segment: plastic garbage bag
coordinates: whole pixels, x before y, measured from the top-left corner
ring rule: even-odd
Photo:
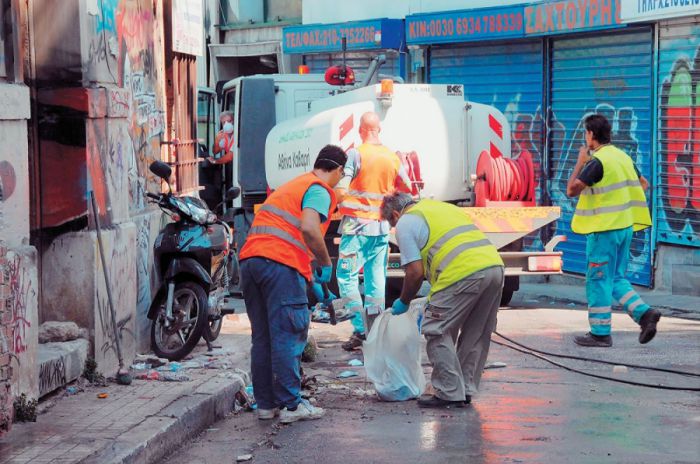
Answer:
[[[385,401],[403,401],[418,397],[424,392],[426,382],[421,363],[422,339],[419,328],[427,298],[422,298],[413,301],[406,313],[394,317],[389,309],[381,313],[374,322],[366,340],[363,345],[365,368],[368,377],[373,383],[379,397]]]

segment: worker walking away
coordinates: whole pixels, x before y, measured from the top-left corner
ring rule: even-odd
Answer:
[[[477,392],[490,345],[491,333],[495,330],[497,312],[504,284],[504,264],[495,247],[460,208],[451,204],[432,200],[422,200],[416,203],[410,195],[397,192],[384,198],[381,208],[382,216],[394,227],[405,273],[401,295],[392,305],[392,314],[396,315],[404,313],[422,285],[423,277],[427,278],[431,286],[421,330],[427,341],[427,355],[433,368],[431,380],[435,395],[425,395],[417,400],[420,407],[462,406],[471,402],[472,396]]]
[[[272,419],[278,415],[283,423],[320,418],[325,412],[300,397],[301,383],[300,360],[307,339],[310,316],[306,291],[307,285],[312,279],[322,284],[330,281],[332,274],[332,264],[323,238],[330,223],[330,218],[336,206],[336,199],[333,188],[343,176],[343,169],[347,158],[343,150],[337,146],[327,145],[319,152],[312,171],[295,178],[272,193],[255,216],[246,241],[240,253],[242,290],[252,331],[251,368],[253,385],[258,407],[258,419]],[[312,258],[318,266],[312,271]]]
[[[633,232],[645,229],[652,224],[645,195],[649,183],[639,172],[630,157],[611,143],[611,125],[603,115],[595,114],[585,118],[585,145],[580,148],[578,159],[567,185],[567,196],[579,198],[572,222],[572,231],[586,235],[586,248],[587,264],[586,287],[590,333],[573,338],[576,344],[589,347],[612,347],[611,326],[611,306],[614,297],[641,328],[639,343],[646,344],[654,338],[660,315],[659,311],[650,308],[634,290],[625,276],[628,262]],[[594,152],[589,157],[589,150]]]
[[[348,151],[348,162],[345,168],[345,176],[336,190],[339,197],[339,211],[343,216],[339,228],[341,236],[338,264],[336,273],[340,296],[345,302],[345,308],[352,313],[353,334],[347,342],[342,345],[343,350],[351,351],[361,346],[366,337],[362,315],[363,303],[359,288],[359,271],[363,268],[364,278],[364,306],[369,313],[383,311],[385,304],[385,288],[390,226],[380,219],[380,206],[384,195],[393,191],[397,180],[409,190],[410,182],[397,154],[381,144],[379,136],[381,130],[379,116],[372,111],[361,115],[359,130],[362,143],[357,149]]]

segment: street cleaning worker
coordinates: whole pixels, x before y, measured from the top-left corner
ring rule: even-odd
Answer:
[[[254,393],[258,403],[258,419],[272,419],[279,414],[282,423],[321,418],[324,411],[300,397],[301,384],[300,359],[307,340],[310,315],[306,291],[308,282],[328,283],[332,276],[332,264],[323,239],[337,202],[333,188],[344,175],[343,170],[347,157],[340,147],[327,145],[319,152],[312,171],[297,177],[273,192],[268,198],[255,216],[246,241],[240,252],[242,290],[252,331],[251,368]],[[316,267],[312,272],[312,258],[316,261]]]
[[[577,161],[567,185],[567,196],[579,198],[572,222],[572,231],[586,235],[587,277],[586,287],[590,333],[573,338],[576,344],[589,347],[612,347],[611,326],[611,306],[614,297],[641,328],[639,343],[646,344],[654,338],[660,315],[659,311],[650,308],[634,290],[625,276],[628,262],[633,232],[645,229],[652,224],[645,195],[649,183],[639,172],[630,157],[611,143],[611,125],[603,115],[595,114],[585,118],[585,145],[581,147]],[[589,157],[589,150],[594,152]]]
[[[233,161],[233,156],[234,136],[233,113],[230,111],[223,111],[220,116],[220,124],[222,128],[217,134],[215,138],[215,143],[212,151],[214,155],[209,161],[214,164],[223,164]]]
[[[432,200],[414,201],[410,195],[397,192],[384,198],[381,208],[382,217],[395,227],[396,238],[401,252],[401,264],[406,271],[400,298],[393,302],[391,312],[395,315],[404,313],[422,285],[424,276],[432,284],[421,330],[427,341],[427,355],[433,368],[431,380],[435,395],[422,395],[418,400],[419,407],[462,406],[471,402],[472,397],[477,391],[490,346],[491,334],[496,328],[496,318],[504,283],[504,264],[495,247],[460,208],[451,204]]]
[[[348,162],[345,168],[345,176],[336,189],[340,201],[339,210],[343,216],[339,228],[341,236],[336,274],[340,296],[345,302],[345,308],[352,313],[353,335],[342,346],[343,350],[351,351],[361,346],[366,337],[362,314],[363,303],[359,288],[359,271],[364,270],[364,306],[371,310],[379,311],[384,309],[386,273],[390,227],[386,221],[380,220],[380,207],[383,196],[393,191],[397,180],[406,188],[410,190],[410,181],[397,154],[380,143],[379,135],[381,130],[379,116],[373,112],[367,112],[360,117],[359,133],[362,143],[359,147],[348,152]]]

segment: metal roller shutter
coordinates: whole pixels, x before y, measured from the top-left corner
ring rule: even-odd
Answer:
[[[613,142],[632,157],[643,175],[650,179],[652,143],[652,66],[653,50],[651,29],[645,28],[627,31],[574,38],[552,39],[551,60],[551,119],[549,133],[552,178],[550,185],[551,204],[562,206],[562,217],[557,224],[557,234],[565,233],[569,240],[559,246],[564,253],[564,269],[569,272],[586,273],[585,237],[572,232],[570,227],[576,201],[566,197],[566,184],[577,159],[579,147],[584,143],[583,119],[595,112],[606,115],[613,127]],[[651,282],[652,232],[648,229],[634,234],[628,276],[632,282],[648,286]]]
[[[658,241],[700,247],[700,15],[661,23],[659,27],[658,91],[659,99],[658,170],[655,184],[656,188],[657,216],[656,220]]]
[[[332,54],[310,54],[304,56],[304,62],[310,69],[310,73],[324,73],[329,66],[342,64],[342,53],[336,53]],[[383,52],[379,51],[372,52],[364,52],[346,53],[346,64],[354,70],[357,76],[356,80],[360,80],[361,76],[364,76],[373,58]],[[397,76],[401,75],[398,57],[393,57],[387,56],[387,61],[380,69],[380,74]]]
[[[543,150],[541,106],[542,106],[543,64],[542,40],[528,42],[492,44],[488,45],[436,46],[431,48],[429,66],[429,82],[463,84],[465,89],[465,100],[494,106],[504,113],[511,123],[512,143],[512,152],[515,156],[525,149],[530,151],[536,164],[536,175],[540,180]],[[541,198],[541,189],[538,188],[537,196],[538,202]]]

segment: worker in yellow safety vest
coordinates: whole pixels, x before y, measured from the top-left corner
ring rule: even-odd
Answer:
[[[422,324],[422,333],[426,336],[428,357],[433,367],[431,382],[436,394],[423,396],[417,401],[420,407],[462,406],[471,402],[471,398],[477,391],[490,345],[490,337],[496,326],[496,316],[502,293],[504,280],[504,264],[496,249],[465,212],[455,205],[432,200],[415,201],[410,195],[398,192],[384,197],[381,209],[382,217],[394,226],[405,274],[401,295],[392,305],[392,314],[398,315],[407,311],[410,302],[418,292],[425,276],[431,286],[429,300]]]
[[[612,347],[611,326],[611,306],[614,297],[641,328],[639,343],[647,343],[654,338],[660,315],[658,310],[650,308],[635,291],[625,276],[633,233],[651,226],[651,220],[645,194],[649,183],[638,171],[632,159],[620,149],[611,144],[611,125],[605,117],[597,113],[585,119],[585,145],[580,148],[578,159],[567,185],[567,196],[579,198],[572,222],[572,231],[586,235],[586,248],[587,264],[586,287],[590,333],[574,337],[575,344],[588,347]]]

